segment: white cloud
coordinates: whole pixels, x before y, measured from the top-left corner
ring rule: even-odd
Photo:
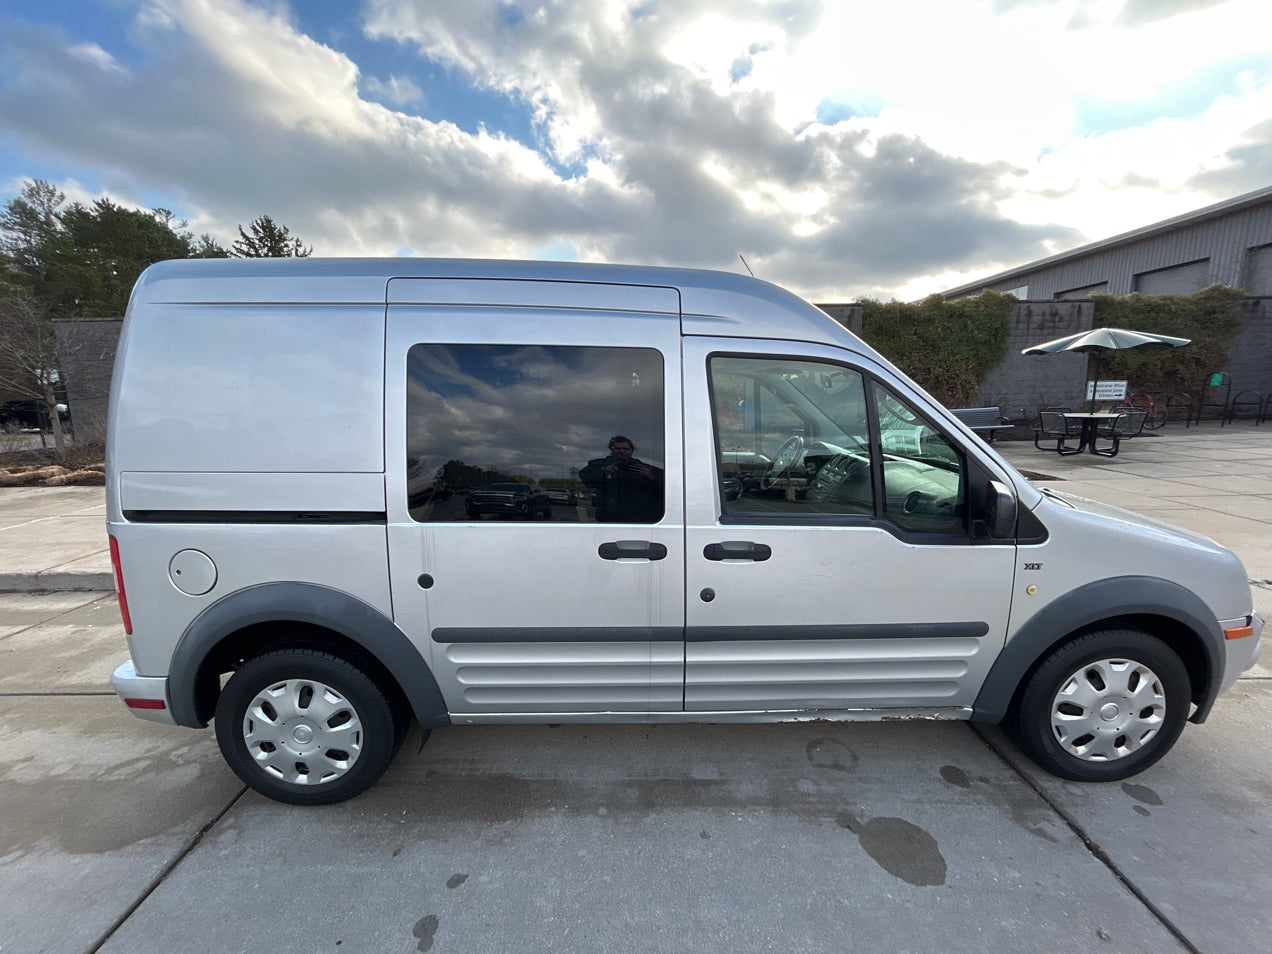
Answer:
[[[364,2],[362,18],[368,42],[396,49],[392,67],[361,60],[301,32],[285,6],[237,0],[149,0],[137,12],[133,32],[143,56],[127,57],[26,24],[0,40],[0,133],[99,174],[121,191],[171,194],[178,213],[229,241],[236,225],[267,212],[324,254],[558,255],[735,268],[740,251],[758,274],[821,300],[860,294],[923,294],[1267,184],[1257,125],[1272,116],[1272,44],[1249,24],[1264,0],[1170,0],[1165,16],[1138,0],[1020,0],[871,3],[735,0],[724,14],[716,1],[468,0],[462,4]],[[423,79],[433,70],[530,111],[538,137],[509,138],[499,122],[433,122],[397,108],[442,101]],[[828,127],[816,123],[818,106],[837,95],[860,113]]]
[[[402,106],[423,102],[425,98],[423,91],[418,85],[408,78],[394,75],[383,81],[373,77],[369,77],[363,81],[362,88],[366,93],[391,105]]]
[[[91,64],[106,72],[123,73],[123,69],[109,53],[96,43],[81,43],[70,47],[69,52],[75,58]]]

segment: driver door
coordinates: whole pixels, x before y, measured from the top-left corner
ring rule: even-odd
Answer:
[[[952,714],[971,706],[985,674],[1005,641],[1015,556],[1013,543],[974,538],[968,507],[968,452],[924,416],[918,398],[885,378],[886,370],[834,349],[808,346],[798,354],[782,342],[748,342],[744,353],[736,340],[685,339],[685,407],[710,407],[711,414],[686,417],[686,709],[690,711],[907,709]]]

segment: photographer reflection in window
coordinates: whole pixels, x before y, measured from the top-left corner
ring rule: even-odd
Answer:
[[[580,479],[593,491],[598,522],[654,523],[661,519],[664,508],[664,470],[634,458],[635,446],[630,439],[622,435],[615,435],[609,442],[610,456],[591,460],[579,472]]]

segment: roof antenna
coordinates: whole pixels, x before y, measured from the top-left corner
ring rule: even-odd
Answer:
[[[756,277],[755,276],[749,265],[744,258],[740,252],[739,254],[739,258],[744,266],[752,278]]]

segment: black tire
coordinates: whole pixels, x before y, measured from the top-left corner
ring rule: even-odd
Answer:
[[[1009,727],[1022,751],[1047,772],[1064,779],[1087,782],[1118,781],[1144,770],[1164,756],[1181,734],[1190,706],[1190,685],[1187,672],[1178,655],[1159,639],[1137,629],[1095,631],[1060,647],[1047,656],[1028,681]]]
[[[271,651],[247,661],[230,679],[218,699],[215,718],[216,736],[226,762],[245,783],[268,798],[291,804],[310,805],[337,803],[361,793],[381,777],[405,734],[382,690],[365,673],[339,657],[306,648]]]

